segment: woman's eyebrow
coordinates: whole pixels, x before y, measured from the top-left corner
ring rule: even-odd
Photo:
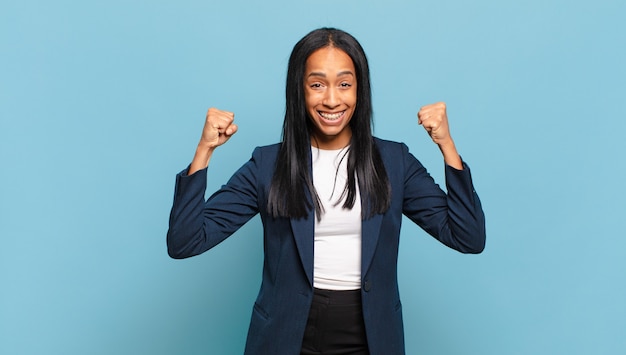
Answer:
[[[337,76],[350,75],[354,76],[354,73],[352,71],[348,70],[344,71],[342,71],[337,74]]]
[[[309,73],[308,77],[314,76],[326,78],[327,76],[325,73],[321,72],[313,72]],[[354,76],[354,74],[352,71],[348,70],[344,71],[342,71],[338,73],[337,72],[337,76],[350,75]]]
[[[326,76],[326,74],[322,72],[313,72],[309,73],[308,77],[317,76],[317,77],[321,77],[325,78]]]

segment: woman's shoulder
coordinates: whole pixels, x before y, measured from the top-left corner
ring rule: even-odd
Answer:
[[[382,139],[374,136],[374,141],[381,154],[389,153],[394,154],[399,153],[403,151],[408,151],[408,147],[404,143],[390,140]]]
[[[276,143],[274,144],[259,146],[255,147],[252,153],[252,160],[262,164],[272,164],[277,158],[281,143]]]
[[[273,153],[275,154],[279,151],[281,144],[282,143],[275,143],[273,144],[261,146],[257,146],[254,150],[254,152],[257,152],[265,154],[269,154]]]

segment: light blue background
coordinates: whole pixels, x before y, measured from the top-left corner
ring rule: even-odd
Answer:
[[[208,106],[234,111],[241,131],[215,155],[210,167],[209,190],[217,188],[249,157],[253,147],[279,141],[284,109],[284,82],[288,56],[297,39],[319,26],[337,26],[357,36],[368,54],[372,72],[376,136],[405,142],[441,184],[444,171],[440,154],[415,119],[419,106],[441,100],[448,102],[452,132],[461,153],[470,166],[487,215],[488,243],[484,255],[466,256],[447,249],[410,223],[404,223],[399,267],[408,354],[626,354],[626,170],[624,166],[626,122],[626,1],[500,0],[375,1],[3,1],[0,10],[0,354],[241,354],[252,306],[260,282],[262,262],[261,224],[256,218],[215,250],[180,262],[166,257],[165,236],[176,174],[191,160]]]

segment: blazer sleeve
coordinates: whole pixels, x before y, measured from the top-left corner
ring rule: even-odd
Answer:
[[[168,253],[170,257],[178,259],[185,258],[200,254],[212,248],[230,236],[255,215],[259,212],[257,181],[258,171],[260,167],[260,149],[256,148],[249,161],[240,168],[230,179],[226,184],[205,201],[204,197],[207,183],[207,169],[201,170],[191,175],[187,175],[188,168],[177,174],[173,204],[170,214],[167,241]]]
[[[480,200],[474,188],[469,167],[464,161],[462,170],[458,170],[446,165],[445,174],[447,194],[436,184],[428,172],[416,158],[408,152],[408,148],[403,144],[403,153],[405,174],[403,206],[403,213],[427,232],[447,246],[463,253],[479,253],[484,250],[486,238],[485,225],[485,219]]]

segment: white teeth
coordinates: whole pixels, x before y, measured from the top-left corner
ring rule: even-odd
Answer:
[[[342,116],[343,112],[344,111],[337,113],[329,113],[319,112],[319,114],[323,117],[328,120],[336,120],[340,117]]]

